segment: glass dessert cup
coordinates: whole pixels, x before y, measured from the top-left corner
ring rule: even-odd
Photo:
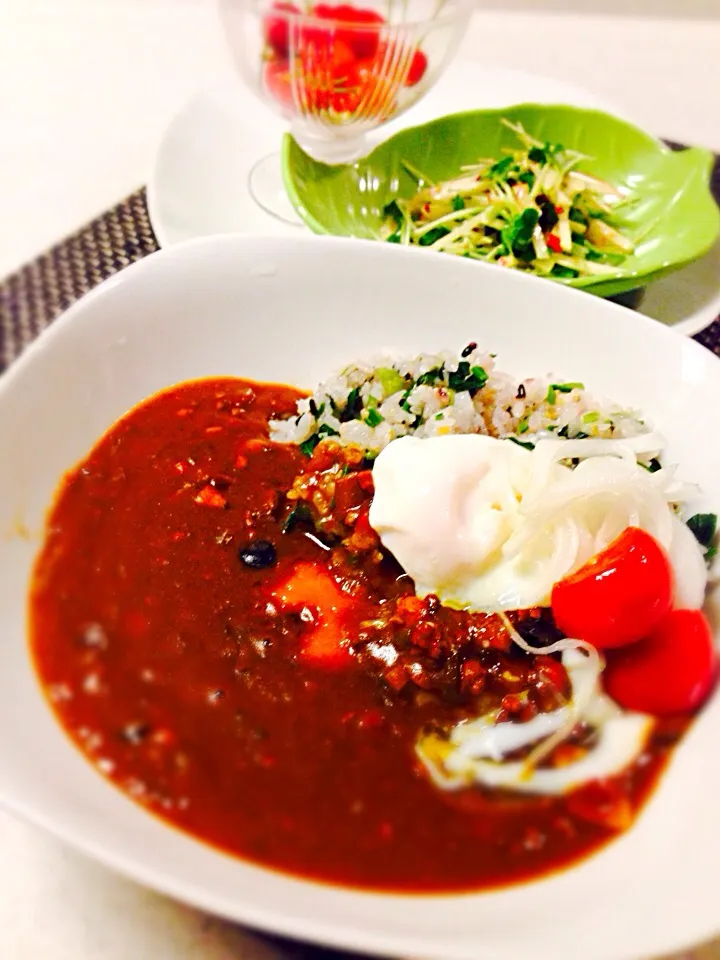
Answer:
[[[399,116],[424,96],[442,74],[455,53],[473,9],[471,0],[369,0],[361,5],[306,4],[302,7],[278,0],[219,0],[221,16],[236,69],[258,97],[289,123],[291,133],[306,152],[318,160],[331,164],[352,162],[369,151],[368,134]],[[278,152],[261,159],[250,172],[248,187],[255,201],[268,212],[286,222],[300,224],[284,191]]]

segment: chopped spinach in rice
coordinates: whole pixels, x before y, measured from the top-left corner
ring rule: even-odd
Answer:
[[[322,439],[333,438],[343,445],[353,444],[363,448],[370,460],[394,439],[408,434],[424,437],[453,433],[480,433],[507,439],[529,448],[541,437],[576,439],[588,437],[625,438],[648,432],[648,428],[637,412],[594,398],[581,382],[549,376],[520,380],[496,368],[495,355],[484,351],[472,341],[458,355],[447,351],[405,359],[385,355],[350,365],[320,385],[311,397],[299,400],[296,417],[271,422],[271,440],[298,444],[309,455]],[[652,471],[660,467],[656,459],[648,456],[643,465]]]

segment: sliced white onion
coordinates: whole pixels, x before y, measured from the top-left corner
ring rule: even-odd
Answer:
[[[669,556],[674,574],[674,591],[673,604],[676,609],[699,609],[703,606],[708,577],[708,573],[703,550],[688,526],[677,517],[672,517],[672,535],[669,547]]]
[[[528,768],[537,765],[571,734],[576,725],[585,715],[594,700],[606,699],[599,689],[599,679],[604,666],[604,661],[596,648],[585,641],[573,638],[563,638],[545,647],[534,647],[527,642],[512,625],[507,616],[501,612],[500,616],[513,642],[526,652],[535,655],[563,652],[563,664],[567,672],[571,687],[571,697],[567,715],[554,733],[536,747],[524,762]]]
[[[445,766],[448,771],[456,773],[465,771],[469,761],[487,758],[499,762],[508,754],[527,747],[539,741],[546,739],[560,729],[571,715],[571,711],[568,705],[551,712],[539,714],[529,721],[521,723],[507,721],[496,723],[494,714],[487,715],[475,720],[462,722],[452,730],[450,742],[458,748],[448,755],[445,761]]]
[[[572,698],[568,705],[524,723],[511,721],[495,722],[496,713],[461,723],[454,728],[441,763],[430,755],[422,740],[415,749],[432,779],[441,789],[452,790],[474,783],[529,793],[560,795],[592,779],[614,776],[626,769],[643,752],[654,721],[645,715],[622,712],[613,701],[600,691],[598,682],[602,665],[596,650],[579,641],[564,639],[544,648],[533,648],[520,637],[520,647],[534,653],[563,651],[563,660],[572,686]],[[578,722],[585,719],[598,731],[597,743],[578,761],[556,768],[538,768],[537,763],[567,738]],[[529,747],[538,744],[529,757],[519,761],[506,762],[503,758],[512,752]],[[520,635],[510,627],[514,639]]]
[[[666,441],[660,432],[656,431],[651,431],[646,433],[637,435],[629,438],[624,438],[621,442],[629,447],[637,456],[641,456],[649,454],[660,454],[666,448]]]
[[[550,480],[554,468],[562,461],[603,456],[616,456],[635,465],[637,457],[647,452],[659,452],[658,444],[665,444],[659,434],[647,434],[632,438],[617,440],[598,438],[568,439],[544,439],[538,442],[533,452],[533,486],[538,491],[546,486]],[[652,438],[648,449],[648,437]]]
[[[475,782],[490,787],[510,789],[518,792],[548,795],[561,795],[579,787],[590,780],[607,778],[618,775],[635,761],[644,749],[653,726],[651,718],[637,714],[625,714],[609,720],[600,728],[597,742],[591,751],[577,761],[558,768],[529,768],[525,762],[498,763],[487,760],[476,760],[463,771],[455,771],[450,779],[456,784],[461,781],[463,773]]]
[[[598,552],[628,526],[642,526],[667,548],[672,536],[672,515],[656,477],[639,467],[633,459],[600,457],[582,461],[575,470],[566,470],[542,491],[534,491],[522,504],[523,522],[503,547],[504,559],[511,559],[529,546],[534,538],[548,536],[548,527],[567,517],[572,517],[577,524],[593,534],[592,553]],[[577,556],[577,566],[589,556]],[[576,441],[580,444],[592,441]]]

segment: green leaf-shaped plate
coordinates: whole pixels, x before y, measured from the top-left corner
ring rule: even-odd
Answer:
[[[397,196],[409,198],[417,191],[418,181],[405,170],[404,162],[436,182],[458,175],[461,165],[475,163],[481,157],[501,157],[505,147],[517,148],[516,136],[500,122],[503,117],[521,124],[539,139],[557,142],[595,158],[580,168],[630,190],[637,201],[623,212],[623,231],[636,242],[636,251],[617,269],[617,275],[558,280],[606,297],[639,288],[699,258],[711,248],[720,231],[720,212],[708,188],[713,155],[700,147],[674,152],[653,137],[622,120],[599,111],[563,106],[525,104],[498,110],[479,110],[446,116],[396,134],[354,164],[330,166],[312,159],[288,133],[282,145],[282,163],[285,186],[297,213],[314,232],[379,240],[384,206]]]

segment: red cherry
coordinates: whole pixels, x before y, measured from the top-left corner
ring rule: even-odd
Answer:
[[[405,86],[413,86],[420,82],[426,72],[428,64],[428,59],[426,55],[421,49],[417,49],[414,54],[405,81]]]
[[[289,63],[286,59],[267,62],[264,73],[264,83],[268,93],[286,109],[293,109],[294,105]]]
[[[600,649],[618,647],[641,640],[658,626],[671,608],[673,587],[672,565],[661,545],[645,530],[629,526],[613,541],[579,569],[555,584],[551,596],[551,606],[556,625],[566,636],[585,640]]]
[[[320,19],[353,25],[350,27],[331,31],[351,47],[356,57],[360,59],[373,57],[378,49],[380,32],[379,27],[386,22],[382,15],[372,10],[355,7],[345,4],[335,6],[324,4],[318,4],[312,8],[312,14]],[[366,24],[374,29],[360,30],[357,26]]]
[[[704,614],[698,610],[672,610],[647,638],[629,646],[608,652],[603,678],[604,686],[612,698],[624,708],[659,716],[696,709],[708,696],[716,676],[717,658],[712,631]]]
[[[274,16],[270,14],[264,20],[264,30],[265,42],[279,58],[287,58],[289,51],[289,23],[287,17],[280,15]],[[271,9],[280,14],[300,14],[299,8],[292,3],[286,2],[276,2]]]

